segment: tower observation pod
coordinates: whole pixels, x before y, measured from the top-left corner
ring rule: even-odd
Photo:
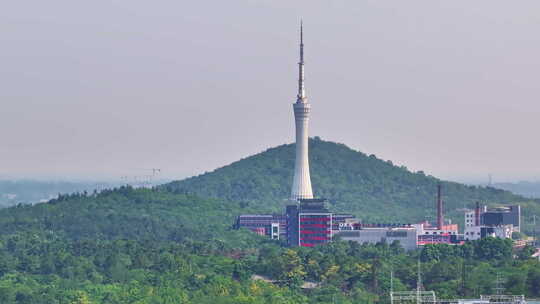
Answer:
[[[304,84],[304,76],[303,27],[301,22],[300,31],[300,53],[299,70],[298,91],[297,100],[293,105],[295,119],[296,133],[296,153],[294,177],[291,193],[291,200],[312,199],[313,195],[310,176],[308,153],[308,127],[310,110],[311,106],[307,101]]]

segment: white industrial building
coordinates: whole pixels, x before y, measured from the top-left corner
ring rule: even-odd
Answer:
[[[413,250],[417,248],[417,231],[415,227],[375,227],[373,228],[364,228],[356,230],[346,230],[336,231],[335,235],[345,241],[354,241],[362,244],[367,243],[371,244],[384,243],[391,244],[395,241],[399,241],[400,245],[406,250]]]
[[[488,227],[486,226],[477,226],[465,227],[464,236],[464,240],[470,241],[471,240],[477,240],[481,238],[490,237],[507,238],[511,238],[513,233],[514,229],[513,225],[501,225],[499,226]]]

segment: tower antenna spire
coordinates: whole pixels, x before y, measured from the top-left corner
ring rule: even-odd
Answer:
[[[304,82],[304,54],[303,33],[303,21],[301,18],[300,27],[300,53],[299,70],[298,91],[297,102],[301,102],[304,103],[306,102],[306,98]]]
[[[300,41],[302,47],[303,45],[303,21],[301,18],[300,29]]]

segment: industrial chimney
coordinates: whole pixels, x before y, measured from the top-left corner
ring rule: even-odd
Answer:
[[[441,189],[442,187],[440,183],[439,183],[437,187],[438,192],[437,195],[437,229],[439,230],[443,230],[444,223],[443,206],[442,196]]]
[[[476,204],[475,213],[475,226],[480,226],[480,204],[477,200]]]

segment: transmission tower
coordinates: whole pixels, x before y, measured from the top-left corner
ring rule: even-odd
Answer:
[[[496,277],[494,290],[496,294],[497,295],[499,296],[504,294],[505,289],[504,286],[505,281],[502,277],[500,273],[497,273],[497,277]]]

